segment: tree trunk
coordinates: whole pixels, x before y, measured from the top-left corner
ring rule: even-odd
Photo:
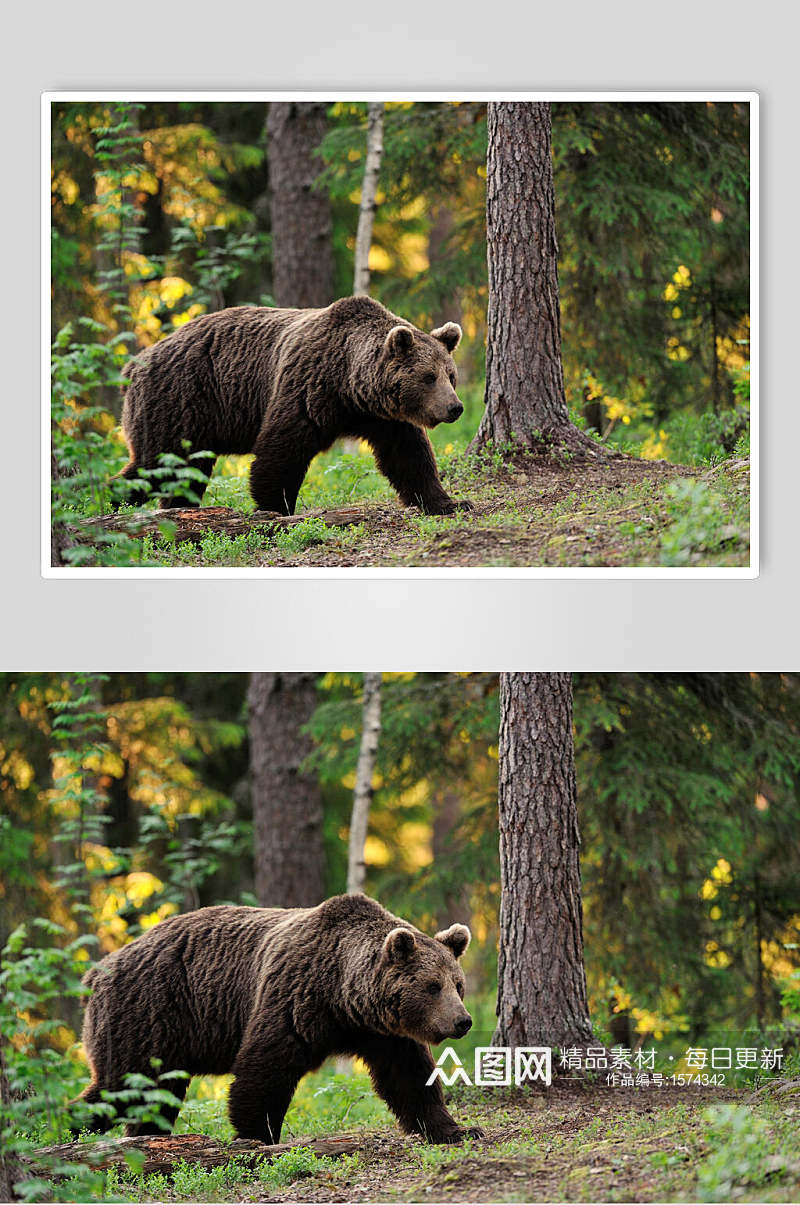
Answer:
[[[325,896],[325,859],[322,832],[323,810],[317,776],[300,768],[312,749],[311,738],[300,730],[310,719],[316,705],[316,674],[252,673],[248,695],[251,781],[254,833],[255,893],[262,906],[301,907],[317,905]]]
[[[488,107],[487,202],[487,241],[489,288],[485,412],[470,449],[514,441],[520,448],[541,452],[557,446],[578,454],[599,455],[598,446],[570,423],[566,404],[562,361],[554,193],[551,154],[551,114],[549,102],[489,102]]]
[[[755,994],[756,1022],[759,1033],[763,1033],[765,1022],[765,995],[764,988],[762,912],[761,889],[759,874],[754,871],[753,880],[753,894],[755,933]]]
[[[447,204],[441,203],[431,209],[428,233],[428,260],[430,273],[435,277],[442,271],[442,265],[446,264],[448,246],[455,224],[453,211]],[[437,300],[436,319],[437,325],[443,325],[447,322],[463,323],[463,310],[454,285],[447,289],[437,290]],[[460,375],[463,380],[463,373],[460,368]]]
[[[458,855],[454,854],[453,837],[462,816],[462,798],[459,792],[445,788],[436,791],[433,798],[432,847],[433,863],[437,869],[439,881],[443,884],[442,895],[442,912],[437,917],[437,927],[444,930],[455,921],[461,921],[469,915],[469,891],[463,875],[460,871]]]
[[[376,205],[376,198],[379,174],[383,151],[383,132],[384,106],[383,102],[368,104],[367,148],[355,248],[354,284],[353,295],[369,295],[370,279],[369,258]]]
[[[378,673],[365,673],[363,683],[363,710],[362,731],[350,827],[347,890],[348,894],[363,893],[366,871],[364,851],[373,792],[372,782],[376,761],[381,725],[381,691],[382,675]]]
[[[319,307],[328,305],[334,298],[335,282],[332,242],[332,219],[328,194],[313,187],[321,167],[321,160],[313,153],[321,144],[327,125],[327,106],[323,103],[272,102],[269,107],[267,120],[273,261],[273,294],[279,306],[296,307]]]
[[[575,767],[572,728],[572,683],[570,674],[536,674],[506,673],[501,675],[501,715],[499,745],[499,811],[501,879],[500,943],[498,973],[498,1022],[494,1043],[503,1046],[584,1046],[592,1040],[583,957],[582,917]]]

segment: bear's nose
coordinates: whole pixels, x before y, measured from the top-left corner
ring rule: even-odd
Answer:
[[[459,418],[463,412],[463,405],[459,402],[455,402],[448,408],[448,420],[452,422]]]
[[[455,1036],[460,1037],[468,1032],[472,1025],[472,1017],[466,1016],[457,1022],[455,1028]]]

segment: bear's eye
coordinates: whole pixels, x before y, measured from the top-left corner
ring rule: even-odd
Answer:
[[[459,996],[462,1000],[464,996],[464,985],[460,983],[455,987]]]
[[[456,378],[454,373],[451,373],[449,377],[450,382],[452,387],[455,388],[456,382]]]
[[[441,990],[441,984],[437,982],[432,982],[428,984],[427,991],[432,995],[436,995],[440,994]]]
[[[437,378],[435,373],[429,372],[425,374],[424,379],[425,384],[431,385],[435,383]]]

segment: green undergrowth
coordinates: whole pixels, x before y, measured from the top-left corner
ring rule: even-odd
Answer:
[[[742,566],[749,560],[749,483],[747,471],[748,434],[739,411],[701,415],[680,412],[661,430],[618,428],[607,441],[633,455],[664,455],[685,467],[671,472],[640,459],[612,463],[607,473],[587,472],[568,455],[544,459],[527,457],[512,445],[466,453],[482,413],[482,382],[461,389],[466,414],[455,425],[436,428],[431,435],[444,484],[453,497],[470,499],[476,510],[447,516],[430,516],[402,509],[365,443],[348,448],[339,443],[313,460],[299,495],[296,511],[309,517],[289,528],[255,529],[234,537],[209,532],[200,542],[176,542],[168,521],[159,537],[134,538],[108,533],[104,547],[76,552],[80,564],[207,568],[381,566],[400,568],[417,566],[672,567]],[[203,506],[229,506],[249,515],[255,509],[249,491],[250,457],[220,457],[203,499]],[[350,507],[362,509],[364,517],[348,527],[327,524],[316,512]],[[82,510],[80,502],[64,518],[96,513],[102,497],[93,490]]]
[[[400,1134],[392,1118],[371,1092],[366,1074],[341,1074],[330,1066],[303,1081],[290,1111],[283,1139],[347,1132],[359,1142],[359,1151],[343,1157],[317,1157],[307,1146],[293,1149],[272,1161],[248,1166],[237,1156],[208,1172],[184,1162],[170,1175],[144,1175],[135,1167],[107,1173],[98,1199],[109,1201],[220,1201],[307,1200],[440,1201],[466,1199],[481,1201],[796,1201],[800,1182],[800,1161],[795,1152],[799,1095],[775,1093],[753,1097],[749,1092],[676,1090],[619,1091],[584,1088],[541,1091],[449,1089],[448,1105],[462,1123],[482,1125],[487,1136],[455,1146],[434,1146]],[[179,1120],[177,1132],[201,1131],[226,1143],[232,1137],[220,1092],[221,1081],[196,1081]],[[71,1199],[63,1183],[56,1199]]]
[[[317,491],[322,478],[329,492],[316,495],[316,506],[333,509],[356,504],[364,508],[363,518],[347,528],[328,524],[319,516],[310,516],[292,527],[270,531],[256,529],[233,538],[211,533],[198,544],[145,538],[142,559],[156,565],[204,567],[382,565],[393,567],[438,565],[586,567],[623,566],[688,567],[747,565],[749,558],[749,476],[741,461],[698,475],[658,473],[631,476],[613,469],[609,480],[566,470],[563,480],[541,477],[504,448],[475,457],[442,456],[442,478],[454,497],[470,499],[476,511],[436,517],[400,508],[387,484],[376,474],[370,453],[342,454],[326,453],[327,465],[313,465],[308,491]],[[374,493],[353,498],[350,482]],[[312,508],[301,496],[297,511]]]

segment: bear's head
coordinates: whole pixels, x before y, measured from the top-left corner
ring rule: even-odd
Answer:
[[[379,365],[382,389],[388,418],[409,422],[421,428],[432,428],[443,422],[454,422],[464,411],[455,389],[457,374],[451,353],[459,343],[462,333],[460,326],[452,321],[428,335],[410,326],[397,324],[389,332],[384,342]]]
[[[464,924],[455,924],[431,938],[404,926],[395,927],[386,936],[382,947],[378,972],[383,1005],[383,1020],[390,1032],[422,1042],[437,1044],[447,1038],[463,1036],[471,1027],[473,1020],[463,1004],[465,978],[458,961],[470,942],[470,930]]]

